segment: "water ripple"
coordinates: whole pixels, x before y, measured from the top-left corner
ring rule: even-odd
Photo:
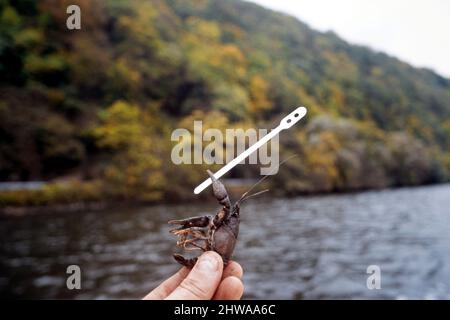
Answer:
[[[450,185],[366,192],[356,194],[319,196],[272,200],[264,198],[245,204],[241,211],[242,218],[241,231],[234,258],[244,266],[245,298],[252,299],[272,298],[277,299],[361,299],[450,298]],[[4,297],[37,298],[80,298],[97,299],[120,298],[140,298],[179,268],[170,256],[175,249],[175,240],[168,232],[167,220],[215,212],[219,209],[212,203],[186,206],[172,205],[106,212],[89,212],[78,214],[33,216],[18,218],[2,218],[0,225],[0,294]],[[65,288],[66,267],[71,264],[80,265],[82,272],[82,291],[72,291]],[[368,290],[366,286],[367,275],[366,270],[369,265],[378,265],[381,269],[381,290]]]

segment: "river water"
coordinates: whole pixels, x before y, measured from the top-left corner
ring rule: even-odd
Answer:
[[[302,197],[290,199],[270,199],[264,196],[244,204],[241,210],[241,231],[234,259],[240,262],[244,269],[245,299],[334,299],[374,299],[439,298],[450,299],[450,184],[436,186],[365,192],[354,194]],[[179,268],[170,255],[175,250],[175,238],[168,233],[167,220],[212,213],[219,208],[214,202],[205,204],[165,205],[135,209],[61,214],[45,214],[32,216],[0,218],[0,296],[11,298],[68,298],[107,299],[111,298],[130,299],[140,298]],[[73,264],[81,266],[81,290],[67,290],[66,285],[66,267]],[[372,265],[379,266],[381,289],[367,289],[367,268]]]

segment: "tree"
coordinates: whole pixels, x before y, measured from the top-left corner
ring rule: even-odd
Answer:
[[[158,138],[151,128],[152,119],[136,106],[123,101],[117,101],[100,114],[101,120],[101,125],[94,129],[94,134],[97,138],[98,146],[112,152],[112,156],[105,167],[103,173],[107,188],[109,188],[109,192],[116,196],[120,196],[126,199],[137,198],[141,200],[156,200],[162,197],[161,191],[165,182],[161,170],[162,163],[158,148]]]

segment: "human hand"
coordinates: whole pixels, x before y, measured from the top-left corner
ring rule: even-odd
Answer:
[[[162,299],[173,300],[237,300],[241,298],[244,288],[241,280],[243,273],[242,267],[236,262],[230,261],[225,269],[223,267],[223,262],[221,257],[215,252],[209,251],[202,254],[193,268],[190,270],[184,267],[144,297],[144,300],[158,300]]]

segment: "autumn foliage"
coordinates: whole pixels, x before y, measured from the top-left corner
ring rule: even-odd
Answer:
[[[192,127],[193,120],[205,120],[205,128],[212,126],[223,130],[227,127],[274,128],[282,115],[302,104],[309,108],[308,118],[281,138],[281,159],[295,153],[300,155],[289,162],[271,182],[276,193],[293,195],[301,193],[329,192],[411,185],[448,181],[450,177],[450,86],[450,80],[424,69],[417,69],[384,54],[348,44],[332,33],[319,33],[293,18],[238,0],[69,1],[80,6],[82,13],[82,30],[69,32],[65,27],[67,1],[2,0],[0,4],[0,177],[1,181],[70,179],[95,185],[99,195],[92,196],[93,189],[89,188],[90,199],[106,198],[151,201],[191,198],[194,186],[205,178],[205,165],[173,165],[170,159],[170,133],[177,127]],[[257,177],[257,168],[241,166],[233,173],[234,177]],[[4,203],[15,203],[9,194]]]

